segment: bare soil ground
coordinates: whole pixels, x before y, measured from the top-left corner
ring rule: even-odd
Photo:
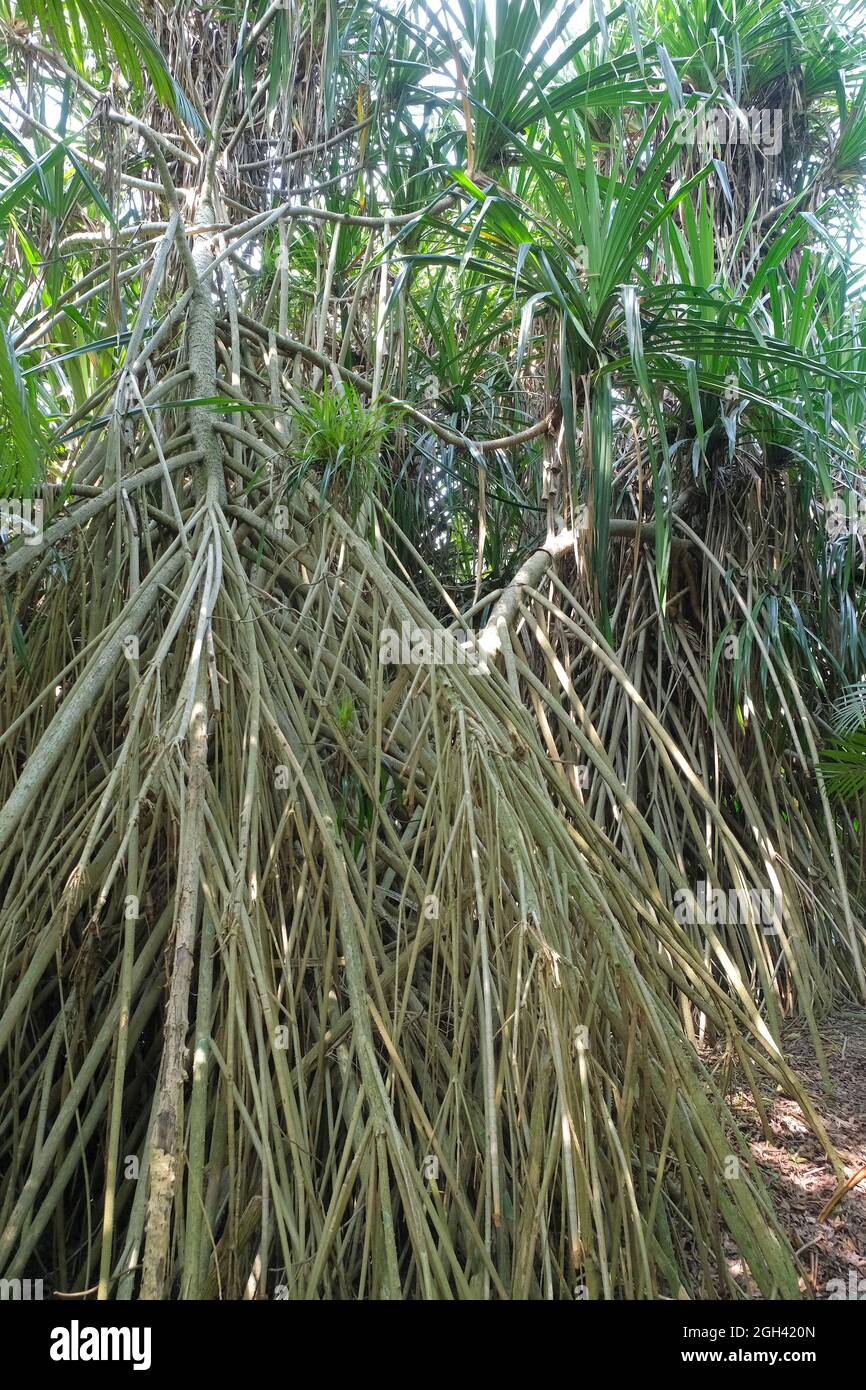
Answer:
[[[773,1140],[767,1141],[753,1099],[738,1091],[728,1101],[748,1140],[773,1198],[777,1214],[807,1273],[801,1284],[805,1297],[866,1300],[866,1176],[847,1193],[822,1222],[819,1217],[839,1185],[832,1167],[795,1101],[772,1093],[764,1099]],[[788,1061],[804,1083],[850,1178],[866,1166],[866,1010],[853,1008],[839,1012],[819,1025],[833,1088],[831,1095],[823,1088],[821,1075],[806,1029],[797,1023],[786,1028],[782,1048]]]

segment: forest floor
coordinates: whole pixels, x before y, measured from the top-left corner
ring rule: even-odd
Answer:
[[[807,1274],[801,1285],[805,1297],[866,1300],[866,1176],[842,1198],[823,1222],[818,1218],[839,1185],[832,1167],[796,1102],[771,1091],[762,1098],[773,1141],[768,1140],[752,1096],[737,1090],[728,1100],[766,1181],[779,1219]],[[831,1094],[824,1089],[820,1071],[806,1028],[800,1024],[788,1024],[782,1037],[784,1055],[806,1088],[849,1177],[866,1167],[866,1009],[847,1008],[818,1023],[832,1085]]]

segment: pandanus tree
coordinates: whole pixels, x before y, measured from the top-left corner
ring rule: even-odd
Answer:
[[[817,1020],[836,998],[864,998],[863,852],[858,803],[837,799],[819,761],[836,699],[863,676],[863,550],[857,526],[829,527],[833,499],[862,489],[866,354],[855,247],[866,150],[866,55],[858,5],[768,0],[582,6],[549,0],[454,4],[36,2],[0,4],[0,213],[6,250],[0,288],[2,711],[0,743],[0,1274],[44,1273],[54,1288],[114,1298],[554,1298],[798,1296],[801,1272],[728,1101],[732,1083],[794,1095],[840,1172],[816,1113],[779,1050],[784,1018],[801,1015],[822,1058]],[[689,910],[708,896],[737,914]]]

